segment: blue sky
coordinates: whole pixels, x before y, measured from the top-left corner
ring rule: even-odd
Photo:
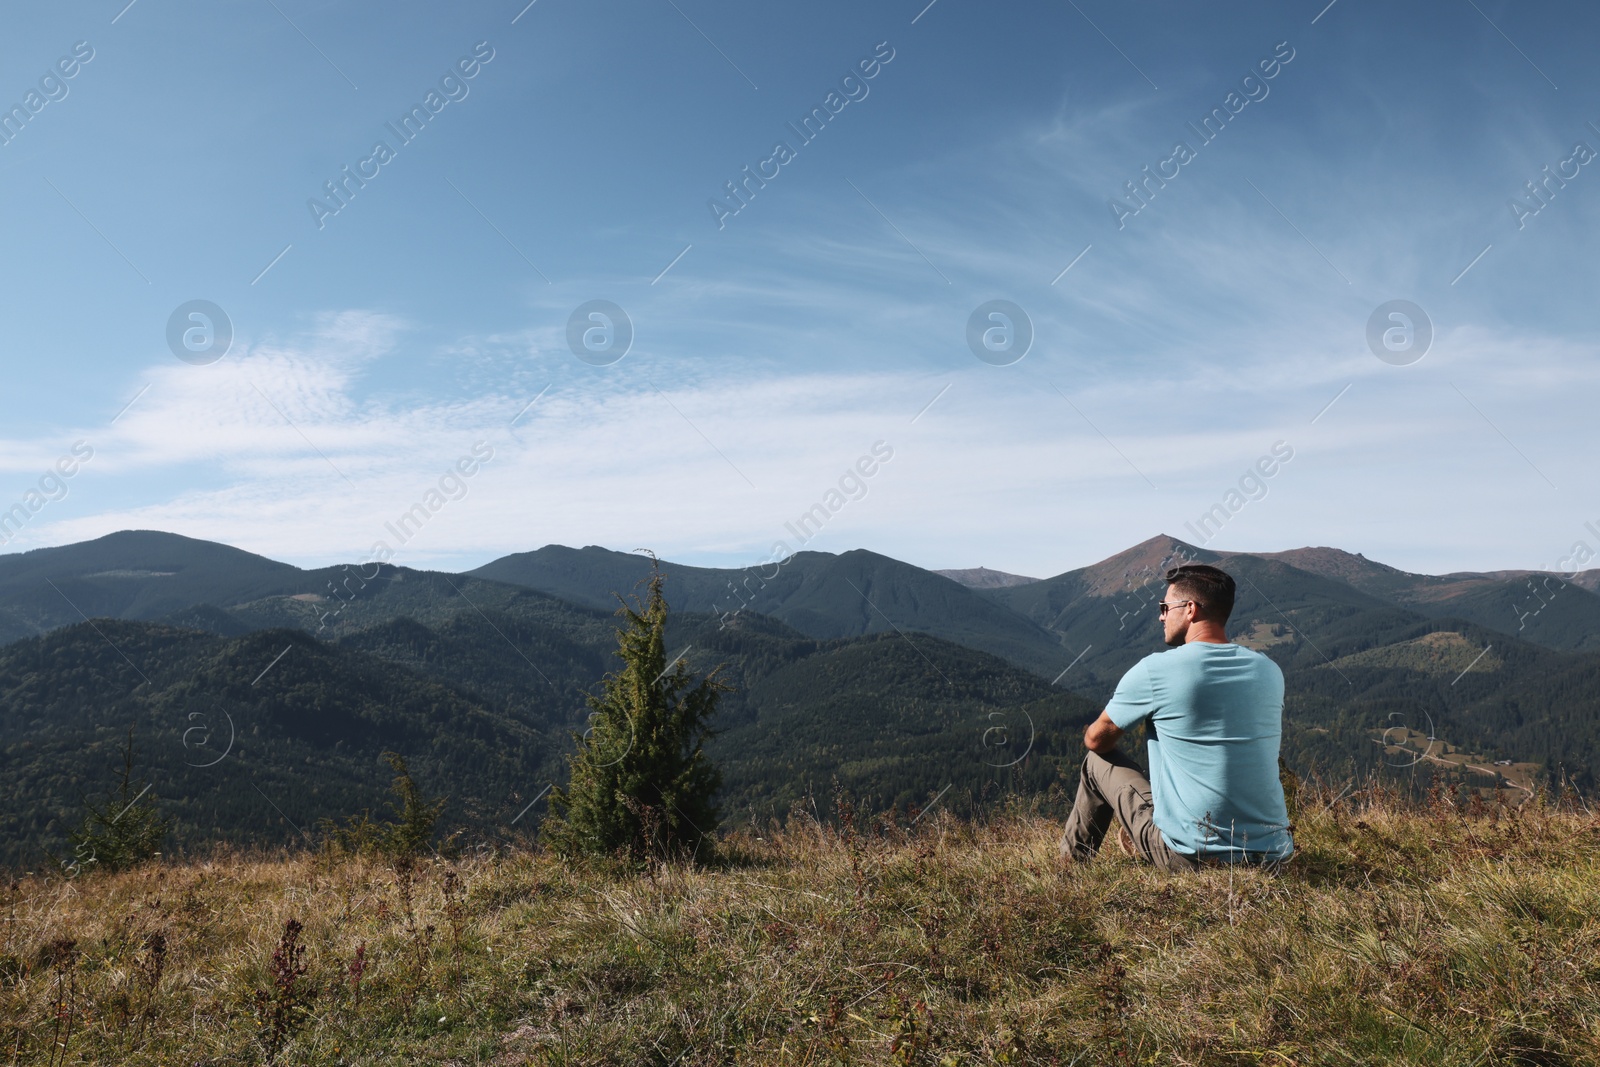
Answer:
[[[40,503],[2,552],[66,543],[129,527],[175,530],[307,565],[368,558],[381,539],[409,566],[465,567],[548,543],[651,549],[681,562],[744,565],[786,548],[872,549],[928,567],[980,565],[1043,576],[1091,562],[1161,531],[1181,536],[1280,441],[1294,453],[1209,541],[1212,547],[1267,550],[1331,544],[1419,572],[1552,566],[1600,510],[1587,440],[1596,378],[1596,250],[1600,162],[1578,162],[1576,143],[1600,151],[1599,9],[1576,3],[1135,3],[734,4],[715,0],[354,5],[285,0],[112,0],[9,12],[0,42],[0,104],[25,108],[0,150],[5,246],[0,508]],[[990,299],[1021,306],[1035,331],[1031,350],[1006,367],[980,361],[967,346],[968,316]],[[593,299],[622,306],[635,333],[625,358],[596,367],[569,350],[568,317]],[[1415,302],[1433,324],[1431,348],[1406,366],[1380,361],[1367,345],[1368,318],[1390,300]],[[168,349],[168,318],[192,299],[219,305],[235,332],[226,356],[197,366]],[[881,440],[894,452],[804,547],[786,529]],[[384,531],[481,441],[494,453],[403,547]],[[708,203],[781,140],[794,155],[722,226]],[[322,224],[307,203],[383,140],[394,154]],[[1182,139],[1193,154],[1135,215],[1109,205]],[[1535,213],[1509,207],[1546,168],[1570,175]],[[408,144],[388,129],[433,89],[437,110]],[[808,144],[785,125],[830,102],[838,111]],[[80,441],[94,456],[58,483],[45,474]],[[1229,120],[1208,144],[1188,126],[1219,107]],[[873,78],[841,82],[877,53]]]

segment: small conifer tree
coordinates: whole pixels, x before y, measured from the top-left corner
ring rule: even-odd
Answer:
[[[318,825],[324,832],[324,846],[335,852],[354,854],[381,854],[397,865],[409,867],[432,847],[437,823],[448,798],[426,799],[411,777],[404,757],[393,751],[384,751],[381,756],[397,774],[390,785],[397,800],[393,804],[395,818],[384,823],[371,820],[370,811],[348,818],[342,827],[330,819],[322,819]],[[450,844],[455,835],[451,834],[445,844]]]
[[[425,799],[411,777],[404,758],[398,753],[390,751],[382,754],[397,774],[391,786],[399,801],[396,821],[388,827],[384,840],[385,850],[391,857],[411,862],[427,851],[432,845],[436,825],[446,803],[446,798]]]
[[[636,862],[649,857],[699,856],[719,818],[713,798],[721,783],[721,773],[702,752],[721,693],[732,689],[719,679],[720,666],[696,683],[681,656],[669,664],[664,636],[669,609],[661,589],[665,578],[657,563],[642,584],[648,588],[644,602],[622,603],[618,613],[626,622],[616,630],[622,670],[604,677],[602,696],[589,698],[591,729],[574,739],[578,748],[568,757],[570,776],[567,787],[553,789],[543,835],[560,854],[623,855]]]
[[[63,864],[74,873],[94,868],[116,871],[129,868],[155,855],[168,829],[168,822],[161,817],[154,804],[155,796],[145,787],[135,791],[132,770],[134,760],[133,731],[130,725],[126,744],[122,748],[123,772],[116,796],[102,807],[84,799],[86,814],[79,828],[68,833],[68,839],[74,846],[74,859]]]

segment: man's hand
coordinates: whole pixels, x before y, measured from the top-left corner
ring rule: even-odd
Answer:
[[[1116,748],[1118,742],[1124,731],[1111,720],[1106,712],[1102,711],[1101,716],[1086,728],[1084,735],[1084,744],[1089,750],[1102,755],[1108,754]]]

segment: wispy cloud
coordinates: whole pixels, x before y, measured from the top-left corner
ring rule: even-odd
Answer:
[[[496,455],[395,559],[413,565],[462,566],[547,543],[630,545],[644,538],[673,558],[732,563],[763,558],[777,541],[801,547],[784,525],[817,502],[874,440],[889,441],[896,456],[810,548],[872,547],[933,566],[979,561],[1028,573],[1053,573],[1163,530],[1176,534],[1279,437],[1292,441],[1300,457],[1273,486],[1276,497],[1230,525],[1229,537],[1280,548],[1304,542],[1368,544],[1372,508],[1404,515],[1403,495],[1446,464],[1470,480],[1470,462],[1490,464],[1490,479],[1519,479],[1475,414],[1444,393],[1444,376],[1416,374],[1399,393],[1382,379],[1396,371],[1366,355],[1329,358],[1328,373],[1295,383],[1287,372],[1196,387],[1196,377],[1064,379],[1045,365],[1020,364],[1007,375],[971,359],[939,377],[923,369],[823,373],[775,366],[753,375],[707,374],[692,361],[658,360],[648,369],[622,362],[609,374],[545,351],[539,370],[549,388],[512,428],[510,422],[539,390],[484,392],[425,401],[383,392],[385,361],[406,336],[403,323],[354,311],[328,317],[304,336],[253,345],[240,357],[206,369],[149,367],[150,393],[117,426],[93,431],[98,458],[74,488],[74,508],[28,528],[26,544],[68,543],[123,528],[164,528],[307,564],[364,558],[381,539],[400,549],[384,526],[422,497],[476,441],[489,442]],[[1581,354],[1562,339],[1512,339],[1477,330],[1448,333],[1438,343],[1451,374],[1479,385],[1505,431],[1533,456],[1549,453],[1552,413],[1580,405],[1565,369]],[[539,348],[527,336],[464,339],[448,348],[485,357]],[[1310,426],[1313,416],[1353,374],[1357,383],[1334,414]],[[1352,502],[1331,513],[1314,505],[1317,494]],[[937,408],[912,424],[913,416],[947,384]],[[1271,353],[1253,349],[1243,362],[1271,367]],[[1162,489],[1157,492],[1127,467],[1123,454]],[[756,488],[737,477],[718,452],[734,459]],[[134,503],[117,505],[118,487],[134,486]],[[1057,535],[1064,521],[1076,532],[1068,544]],[[1535,502],[1556,515],[1565,501]],[[1415,506],[1437,507],[1422,491]]]

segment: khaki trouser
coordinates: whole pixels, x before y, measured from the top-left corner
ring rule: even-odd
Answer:
[[[1114,820],[1127,828],[1139,857],[1166,871],[1194,871],[1205,865],[1227,862],[1220,860],[1201,861],[1196,856],[1171,850],[1153,820],[1153,805],[1150,782],[1144,771],[1120,750],[1114,750],[1107,756],[1090,751],[1083,761],[1076,801],[1067,820],[1060,847],[1061,856],[1080,863],[1093,859]],[[1276,869],[1277,863],[1267,862],[1264,867]]]

